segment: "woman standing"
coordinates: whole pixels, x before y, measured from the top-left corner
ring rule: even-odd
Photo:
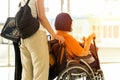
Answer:
[[[20,48],[21,54],[22,68],[23,66],[22,71],[22,79],[20,80],[48,80],[49,62],[49,58],[48,43],[47,39],[46,32],[42,30],[39,28],[34,34],[27,38],[23,39],[21,39],[21,43]],[[28,4],[31,9],[32,16],[36,18],[38,17],[39,19],[39,21],[47,31],[51,34],[53,38],[59,40],[59,43],[63,43],[64,42],[64,38],[61,36],[55,34],[49,23],[47,18],[46,18],[44,6],[44,0],[30,0]],[[27,1],[28,0],[21,0],[21,6],[24,6]]]

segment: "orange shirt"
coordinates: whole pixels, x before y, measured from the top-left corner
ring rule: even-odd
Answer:
[[[81,47],[79,42],[74,38],[72,38],[74,37],[69,34],[65,32],[59,32],[58,30],[57,34],[63,36],[65,38],[65,42],[67,53],[71,56],[75,56],[73,55],[80,56],[86,56],[88,53],[89,52],[85,53],[84,49],[85,51],[85,49]]]

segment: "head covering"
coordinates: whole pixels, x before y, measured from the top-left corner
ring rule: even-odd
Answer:
[[[71,28],[72,20],[71,16],[67,13],[61,13],[57,15],[55,21],[55,29],[58,30],[67,31],[71,31],[72,29]]]

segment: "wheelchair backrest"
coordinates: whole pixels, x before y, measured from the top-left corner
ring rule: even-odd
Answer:
[[[48,40],[49,52],[50,61],[49,59],[50,63],[49,76],[49,78],[53,78],[52,79],[59,75],[59,74],[62,70],[66,68],[67,63],[67,59],[66,52],[64,44],[59,44],[57,40],[51,40],[49,42]]]

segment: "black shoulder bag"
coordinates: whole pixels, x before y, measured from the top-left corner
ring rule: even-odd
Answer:
[[[34,18],[31,13],[31,9],[28,5],[28,4],[30,0],[28,0],[26,4],[22,7],[20,7],[20,9],[17,13],[15,17],[16,22],[16,26],[18,29],[20,33],[21,38],[25,39],[25,38],[29,37],[35,33],[39,28],[39,22],[38,18]]]

